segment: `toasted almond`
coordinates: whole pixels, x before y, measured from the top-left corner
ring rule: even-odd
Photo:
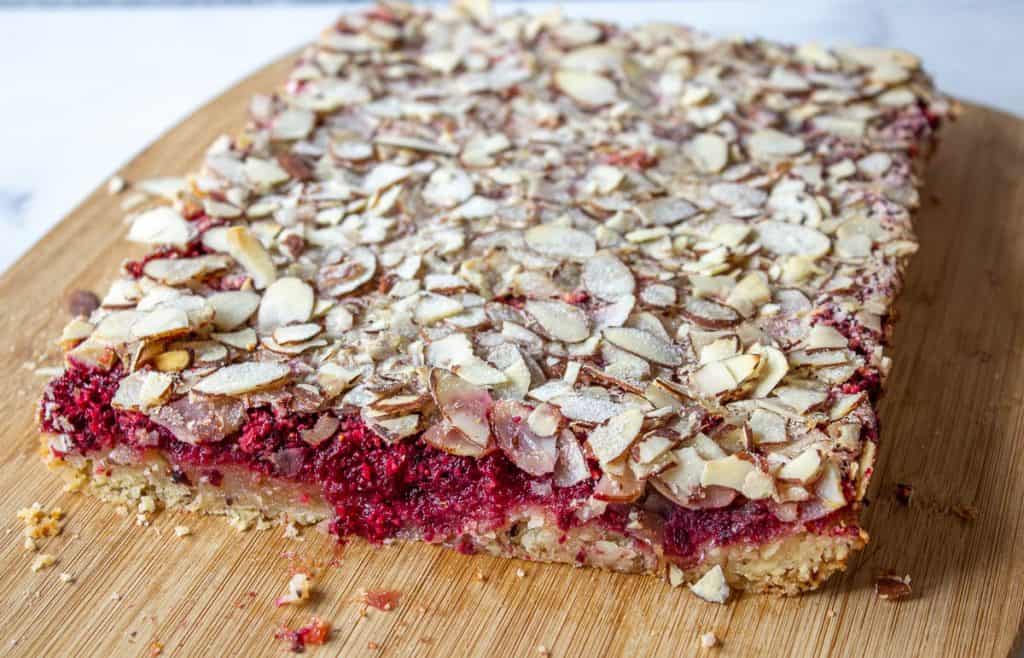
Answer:
[[[783,443],[788,441],[786,422],[782,416],[767,410],[758,408],[753,411],[749,419],[749,425],[753,439],[758,444],[768,444]]]
[[[472,180],[466,172],[456,168],[439,168],[432,173],[422,193],[424,200],[433,205],[444,208],[452,208],[469,199],[473,194],[475,188]]]
[[[757,398],[767,397],[788,373],[789,365],[786,356],[777,348],[769,346],[758,346],[757,353],[762,356],[761,362],[762,366],[757,378],[757,382],[751,392],[751,396]]]
[[[472,442],[482,447],[487,446],[491,436],[488,415],[493,405],[492,399],[485,388],[475,386],[460,377],[438,370],[432,370],[430,378],[431,392],[438,407],[449,423],[464,433]]]
[[[158,258],[148,261],[143,267],[143,273],[150,278],[170,286],[177,286],[198,281],[210,274],[224,270],[229,266],[229,261],[224,256],[216,255],[207,255],[193,258]]]
[[[224,236],[228,252],[248,273],[252,277],[253,285],[258,290],[263,289],[275,281],[277,274],[276,269],[268,253],[259,240],[255,238],[248,228],[241,226],[235,226],[228,229]]]
[[[422,326],[428,326],[445,319],[462,313],[464,309],[463,305],[455,298],[434,294],[427,294],[422,297],[415,309],[414,316],[416,323]]]
[[[159,372],[180,372],[189,366],[191,362],[191,354],[188,350],[180,349],[163,352],[154,357],[153,365]]]
[[[531,431],[538,436],[545,437],[552,436],[558,431],[563,419],[563,418],[558,408],[551,404],[543,403],[533,409],[527,419],[527,423]]]
[[[698,210],[692,203],[685,199],[678,197],[663,197],[640,204],[636,207],[636,211],[646,223],[657,225],[673,225],[696,214]]]
[[[161,206],[139,214],[133,221],[128,234],[128,239],[134,242],[153,245],[160,244],[165,244],[183,247],[198,235],[198,231],[177,212],[168,206]]]
[[[194,385],[193,390],[197,392],[212,395],[234,396],[266,389],[282,383],[290,376],[291,372],[287,365],[273,362],[244,362],[237,364],[226,366],[205,377]]]
[[[339,297],[354,291],[371,280],[378,270],[376,256],[372,250],[364,247],[357,247],[348,252],[340,264],[328,266],[321,269],[318,274],[317,287],[324,294]]]

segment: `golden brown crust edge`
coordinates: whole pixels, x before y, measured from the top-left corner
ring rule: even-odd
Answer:
[[[866,532],[836,536],[803,531],[762,544],[751,545],[740,543],[710,549],[698,565],[684,569],[671,565],[649,545],[603,527],[587,525],[565,532],[543,517],[525,512],[503,529],[478,533],[473,538],[473,549],[500,557],[592,567],[621,572],[664,576],[674,587],[695,582],[716,565],[720,565],[730,587],[749,592],[791,596],[818,588],[833,574],[844,569],[851,556],[868,542]],[[92,459],[80,456],[52,457],[44,434],[41,451],[50,469],[59,472],[68,484],[66,490],[86,493],[102,501],[144,509],[150,507],[224,517],[233,528],[242,531],[290,524],[303,525],[322,524],[330,519],[334,512],[315,492],[270,478],[238,479],[230,472],[218,487],[202,481],[184,483],[171,478],[160,455],[147,455],[147,463],[115,464],[105,459],[103,473],[94,469]]]

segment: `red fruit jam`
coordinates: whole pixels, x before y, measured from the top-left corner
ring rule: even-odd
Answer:
[[[157,447],[176,465],[199,467],[217,487],[220,465],[240,465],[265,475],[318,485],[337,513],[331,528],[341,538],[358,535],[374,543],[410,534],[432,541],[449,541],[469,553],[473,545],[460,536],[470,526],[486,529],[504,527],[514,513],[525,506],[539,506],[549,511],[564,531],[584,523],[575,512],[588,501],[596,484],[596,477],[570,487],[553,487],[549,476],[535,477],[521,471],[499,451],[482,458],[453,456],[417,439],[390,444],[367,428],[357,416],[345,416],[336,436],[314,447],[301,440],[301,432],[314,426],[317,416],[268,407],[251,408],[236,435],[218,443],[194,445],[180,441],[144,414],[115,409],[109,404],[123,375],[119,367],[106,373],[73,364],[47,387],[40,407],[43,431],[68,436],[78,453],[109,450],[120,443],[140,450]],[[695,558],[709,541],[721,545],[739,541],[760,542],[797,528],[778,520],[765,504],[740,501],[727,509],[693,511],[673,506],[663,514],[665,553],[683,560]],[[601,516],[589,521],[626,534],[631,506],[611,504]]]

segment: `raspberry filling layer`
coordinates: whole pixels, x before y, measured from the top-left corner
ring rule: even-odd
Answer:
[[[110,403],[123,375],[119,369],[105,372],[73,365],[47,387],[42,401],[41,422],[44,431],[69,437],[75,451],[86,454],[125,445],[140,451],[157,448],[173,463],[206,469],[215,485],[218,465],[242,466],[260,474],[317,485],[336,512],[331,528],[341,538],[358,536],[375,543],[412,534],[430,541],[454,541],[469,528],[492,529],[504,527],[518,510],[531,507],[545,508],[564,531],[587,522],[629,535],[630,510],[642,508],[661,517],[663,551],[681,562],[696,561],[707,544],[724,545],[736,542],[760,543],[796,530],[801,526],[779,520],[765,503],[741,501],[729,507],[712,510],[690,510],[662,501],[658,504],[609,505],[599,517],[583,519],[579,513],[592,495],[600,471],[592,465],[593,478],[569,487],[553,487],[549,476],[535,477],[520,470],[499,451],[482,458],[452,456],[416,438],[392,444],[375,434],[356,416],[344,417],[335,436],[315,447],[304,442],[299,432],[313,428],[318,416],[259,407],[250,410],[236,435],[218,443],[195,445],[177,440],[171,432],[139,413],[114,409]],[[821,533],[835,525],[832,516],[804,526]],[[467,542],[456,542],[457,546],[471,550]]]

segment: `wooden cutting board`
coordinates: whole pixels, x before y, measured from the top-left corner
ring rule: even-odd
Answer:
[[[281,624],[301,625],[315,613],[333,624],[330,642],[309,652],[321,656],[539,656],[541,644],[555,656],[685,656],[701,654],[699,635],[712,630],[722,641],[718,656],[1007,656],[1019,642],[1024,612],[1024,438],[1024,188],[1024,121],[984,108],[968,106],[933,162],[917,225],[922,243],[901,301],[895,367],[884,409],[883,446],[865,521],[874,539],[845,574],[815,594],[788,599],[747,596],[725,606],[711,605],[654,579],[457,554],[422,544],[375,549],[356,541],[339,553],[333,540],[309,529],[299,541],[284,538],[280,529],[239,535],[222,521],[163,512],[147,528],[86,497],[62,492],[58,479],[37,458],[36,401],[45,380],[35,368],[60,363],[53,340],[67,317],[60,300],[73,288],[104,290],[122,258],[139,253],[123,241],[121,198],[108,195],[104,183],[0,279],[0,335],[7,336],[6,375],[0,383],[0,410],[5,423],[0,462],[0,654],[11,656],[151,656],[240,656],[284,655],[288,646],[272,637]],[[210,140],[241,127],[248,96],[273,89],[291,64],[287,57],[245,80],[165,134],[119,172],[129,181],[192,170]],[[42,548],[59,559],[54,567],[32,574],[14,512],[36,501],[68,511],[67,529]],[[304,609],[274,608],[294,563],[320,565],[315,597]],[[914,598],[896,603],[879,600],[873,590],[874,575],[887,569],[913,577]],[[362,611],[358,592],[381,588],[403,593],[396,611]],[[893,496],[896,483],[913,485],[912,503],[905,507]],[[191,537],[175,538],[172,528],[183,523],[193,529]],[[969,522],[952,511],[955,505],[978,512]],[[74,583],[61,582],[61,571],[74,575]]]

